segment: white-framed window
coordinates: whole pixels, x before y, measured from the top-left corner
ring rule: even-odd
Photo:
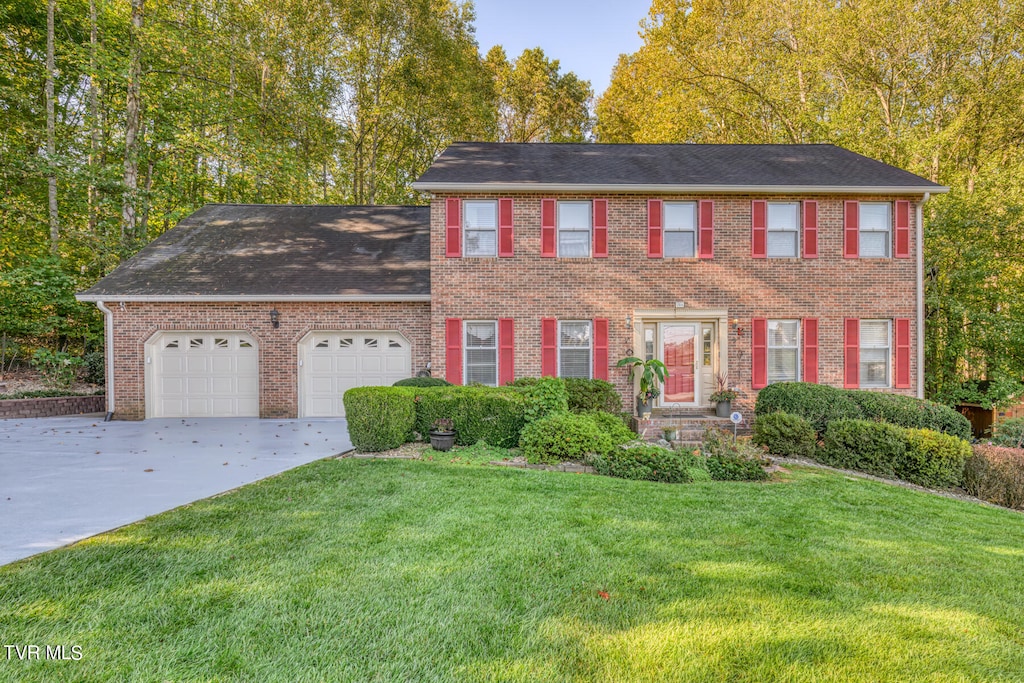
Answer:
[[[859,256],[863,258],[888,258],[890,254],[892,215],[892,207],[890,202],[859,202]]]
[[[465,344],[464,348],[465,364],[465,380],[467,384],[477,383],[490,386],[497,386],[498,374],[498,356],[497,325],[496,321],[467,321],[464,325]]]
[[[464,235],[464,255],[470,257],[495,257],[497,253],[497,215],[498,209],[496,200],[464,200],[463,205]]]
[[[859,327],[859,387],[864,388],[886,388],[890,386],[891,348],[891,320],[861,320]]]
[[[799,253],[799,204],[795,202],[768,202],[767,207],[767,257],[774,258],[797,257]]]
[[[695,257],[697,248],[697,202],[671,202],[665,201],[663,205],[663,217],[664,233],[663,254],[665,258]]]
[[[800,320],[767,320],[768,333],[767,346],[767,380],[769,384],[778,382],[799,381],[800,355],[799,341],[800,335]]]
[[[559,343],[559,377],[582,378],[590,379],[592,368],[592,326],[591,321],[560,321],[558,333]]]
[[[580,257],[589,257],[591,252],[592,204],[588,201],[558,201],[557,209],[558,256],[567,258]]]

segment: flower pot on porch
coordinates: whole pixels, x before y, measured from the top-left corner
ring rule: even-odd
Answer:
[[[716,416],[724,418],[730,417],[732,410],[731,405],[731,401],[721,401],[716,403]]]
[[[431,446],[434,450],[441,451],[448,451],[453,447],[456,431],[432,431],[429,432]]]
[[[645,400],[638,398],[637,401],[637,415],[642,419],[649,419],[652,413],[653,398]]]

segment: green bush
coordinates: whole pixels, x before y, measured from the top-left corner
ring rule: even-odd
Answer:
[[[56,389],[67,389],[72,385],[77,377],[78,371],[83,364],[83,360],[66,352],[60,351],[54,352],[44,348],[39,348],[34,354],[31,360],[32,366],[41,374],[43,382],[46,386]]]
[[[830,422],[842,419],[854,419],[864,417],[860,407],[847,396],[844,390],[824,385],[798,382],[783,382],[769,385],[759,391],[755,406],[755,416],[759,419],[764,415],[779,412],[783,412],[800,416],[808,420],[819,434],[823,434]]]
[[[447,386],[451,386],[451,384],[442,378],[428,377],[412,377],[396,381],[393,386],[415,387],[420,388],[426,387]]]
[[[101,385],[105,385],[105,354],[101,351],[92,351],[83,355],[83,364],[84,368],[83,377],[84,381],[91,384]]]
[[[506,448],[513,447],[518,443],[521,431],[525,423],[527,400],[519,391],[506,387],[449,386],[408,389],[415,392],[416,409],[415,430],[424,438],[437,419],[446,418],[453,419],[457,445],[472,445],[481,440],[492,446]]]
[[[343,396],[350,438],[356,449],[363,452],[375,452],[396,448],[409,440],[416,422],[415,391],[409,388],[372,386],[349,389]]]
[[[972,495],[995,504],[1014,509],[1024,509],[1024,449],[1011,448],[986,445],[974,445],[972,454],[966,462],[964,472],[964,487]]]
[[[996,424],[993,428],[993,433],[989,441],[992,445],[1011,448],[1020,448],[1021,444],[1024,439],[1024,418],[1012,418]]]
[[[753,443],[766,447],[769,453],[785,457],[814,458],[817,450],[817,435],[813,426],[803,417],[782,412],[758,416],[753,425]]]
[[[845,419],[832,422],[825,433],[823,449],[819,453],[818,459],[827,464],[837,467],[856,470],[883,476],[894,476],[905,457],[907,443],[902,428],[887,423],[864,420],[853,420]]]
[[[591,416],[566,413],[554,413],[530,423],[522,431],[520,442],[522,452],[528,463],[535,464],[557,464],[564,461],[583,461],[585,457],[591,454],[604,454],[613,447],[611,438],[595,422]]]
[[[972,434],[970,422],[962,415],[948,406],[929,401],[908,396],[861,390],[846,390],[845,395],[861,409],[864,419],[882,421],[899,426],[909,428],[929,429],[952,435],[968,441]]]
[[[627,448],[613,448],[606,452],[589,457],[588,461],[599,474],[626,479],[652,481],[670,483],[681,483],[693,481],[689,470],[697,465],[693,456],[651,445]]]
[[[705,458],[705,466],[713,480],[728,481],[762,481],[768,479],[768,474],[764,468],[766,463],[759,449],[746,440],[737,439],[723,430],[709,427],[704,434],[701,449]]]
[[[531,422],[554,413],[565,412],[569,411],[568,394],[565,383],[562,379],[547,377],[545,378],[522,378],[514,381],[511,385],[526,398],[526,421]]]
[[[961,438],[928,429],[905,429],[904,434],[907,444],[905,457],[897,468],[896,474],[901,479],[924,486],[939,488],[957,486],[962,482],[965,462],[971,455],[970,445]]]
[[[564,382],[567,393],[568,407],[571,412],[580,413],[598,411],[615,414],[620,414],[623,410],[621,398],[618,392],[610,382],[596,379],[566,378]]]
[[[613,444],[617,445],[638,439],[638,436],[633,430],[628,427],[620,416],[601,411],[581,413],[592,418],[597,426],[609,436]]]

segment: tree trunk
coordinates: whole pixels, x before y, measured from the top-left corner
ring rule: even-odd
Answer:
[[[98,83],[96,57],[98,42],[97,9],[96,0],[90,0],[89,6],[90,18],[90,46],[88,103],[90,122],[90,144],[88,161],[89,181],[87,192],[88,231],[90,236],[96,237],[98,221],[96,177],[97,156],[101,145],[101,133],[99,120],[98,91]]]
[[[57,184],[55,166],[55,99],[54,94],[55,54],[54,19],[56,0],[48,0],[47,11],[46,75],[45,86],[47,126],[46,140],[48,191],[48,203],[50,242],[50,254],[58,254],[59,232],[57,194]]]
[[[126,234],[133,237],[136,233],[138,190],[138,169],[139,143],[138,139],[141,117],[141,96],[142,60],[141,32],[143,25],[143,16],[144,0],[131,0],[131,21],[129,47],[129,77],[127,90],[124,171],[124,190],[122,212],[121,241],[123,245]]]

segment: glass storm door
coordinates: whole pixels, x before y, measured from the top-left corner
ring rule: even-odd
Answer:
[[[666,323],[661,325],[661,357],[666,366],[668,375],[660,399],[661,406],[681,404],[695,405],[699,394],[696,367],[696,354],[700,325],[695,323]]]

